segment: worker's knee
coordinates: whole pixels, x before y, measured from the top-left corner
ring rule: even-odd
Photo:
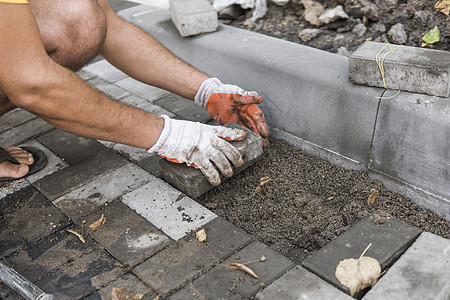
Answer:
[[[34,0],[30,2],[30,6],[36,18],[45,48],[50,57],[62,66],[75,70],[79,69],[93,59],[100,52],[106,37],[107,27],[106,17],[103,10],[96,0]]]

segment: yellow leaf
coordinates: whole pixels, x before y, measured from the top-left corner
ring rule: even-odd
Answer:
[[[243,264],[237,263],[231,263],[224,265],[229,268],[243,271],[251,275],[257,279],[259,279],[258,275],[251,270],[251,269],[247,267]]]
[[[66,231],[73,234],[77,236],[84,245],[85,241],[85,240],[83,236],[77,232],[73,230],[69,229],[66,230]]]
[[[434,5],[434,9],[437,11],[441,12],[448,16],[450,13],[450,0],[440,0]]]
[[[207,236],[205,230],[206,229],[201,229],[200,231],[196,232],[196,237],[199,242],[206,242]]]
[[[96,221],[89,225],[89,229],[94,230],[96,230],[105,224],[106,220],[106,217],[105,219],[104,214],[102,214],[100,218]]]
[[[376,190],[372,190],[372,192],[368,198],[367,202],[370,207],[374,208],[378,208],[378,207],[374,205],[380,193]]]
[[[112,290],[111,295],[111,299],[114,300],[140,300],[145,296],[142,294],[135,294],[124,289],[114,287]]]

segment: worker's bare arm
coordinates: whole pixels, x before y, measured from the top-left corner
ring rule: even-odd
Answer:
[[[86,84],[73,73],[55,63],[47,54],[41,41],[39,31],[34,18],[28,6],[19,4],[0,4],[0,87],[15,105],[26,109],[36,114],[54,126],[78,135],[114,141],[142,148],[147,148],[153,145],[158,138],[163,126],[163,122],[160,118],[135,108],[128,107],[106,97]]]

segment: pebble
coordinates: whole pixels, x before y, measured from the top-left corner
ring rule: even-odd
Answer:
[[[367,30],[367,27],[362,23],[358,24],[356,24],[353,29],[352,32],[356,34],[357,34],[358,37],[360,37],[364,35]]]
[[[384,24],[380,23],[377,23],[372,25],[372,29],[379,32],[385,32],[386,30],[386,26]]]
[[[407,42],[407,39],[408,37],[404,29],[404,26],[400,23],[396,23],[398,24],[393,25],[389,31],[388,30],[388,35],[390,39],[393,42],[397,44],[403,44]]]
[[[319,26],[323,24],[319,19],[319,17],[324,11],[324,6],[320,3],[316,1],[308,0],[303,0],[300,2],[305,8],[305,13],[304,17],[306,21],[310,23],[312,25]]]
[[[330,9],[328,9],[323,13],[319,16],[319,20],[325,24],[328,24],[335,21],[341,19],[345,19],[343,20],[349,19],[349,17],[345,12],[342,6],[340,5],[339,5],[334,8]]]
[[[341,47],[337,49],[337,54],[343,56],[349,57],[350,56],[350,52],[344,47]]]
[[[372,3],[368,5],[363,7],[361,10],[362,13],[369,19],[373,21],[378,21],[379,19],[378,13],[378,9],[376,5]]]
[[[302,41],[307,42],[315,38],[320,35],[321,31],[320,29],[312,29],[308,28],[299,32],[298,36]]]
[[[421,10],[419,10],[415,12],[415,16],[419,18],[424,25],[427,25],[430,17],[430,14],[428,12]]]
[[[279,6],[285,6],[288,2],[289,4],[289,0],[272,0],[272,4],[273,3]]]

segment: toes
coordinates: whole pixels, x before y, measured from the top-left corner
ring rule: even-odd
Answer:
[[[34,159],[31,153],[28,152],[20,148],[16,147],[9,147],[4,149],[10,153],[10,155],[22,164],[30,165],[34,163]]]
[[[17,165],[7,161],[0,163],[0,177],[5,177],[20,178],[24,176],[28,173],[29,169],[28,165],[24,164]]]

